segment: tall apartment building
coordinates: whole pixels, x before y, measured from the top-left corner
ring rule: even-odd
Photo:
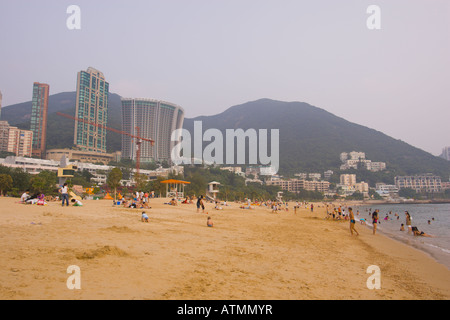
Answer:
[[[0,120],[1,118],[1,114],[2,100],[2,94],[0,90]]]
[[[394,178],[395,184],[399,189],[405,188],[409,188],[413,189],[417,192],[428,192],[432,193],[437,192],[442,192],[442,186],[441,177],[430,174],[421,174],[423,175],[407,176],[397,176]]]
[[[141,145],[141,162],[171,160],[171,151],[174,145],[171,139],[171,135],[174,130],[182,128],[184,119],[184,110],[179,106],[173,103],[149,99],[122,98],[122,130],[133,135],[138,135],[136,127],[140,128],[139,133],[141,137],[148,138],[154,140],[154,147],[149,143],[143,142]],[[136,141],[127,135],[122,135],[122,157],[134,160],[136,159]]]
[[[32,148],[33,132],[29,130],[23,130],[16,127],[9,126],[8,121],[0,121],[0,151],[12,152],[17,156],[27,156],[31,157],[32,153]]]
[[[7,121],[0,121],[0,151],[7,151],[8,147],[9,137],[9,125]]]
[[[82,71],[78,72],[77,81],[76,110],[75,116],[99,125],[107,126],[108,97],[109,91],[109,84],[105,79],[103,73],[93,68],[89,67],[86,71]],[[81,150],[106,153],[106,129],[97,127],[97,126],[80,121],[75,121],[74,140],[75,146]]]
[[[33,133],[32,150],[32,155],[41,158],[45,158],[46,146],[47,117],[48,109],[49,85],[42,83],[36,82],[33,84],[32,107],[30,128]]]
[[[450,146],[446,146],[448,147],[444,147],[442,152],[441,157],[449,161],[450,161]],[[0,101],[1,99],[1,94],[0,96]]]

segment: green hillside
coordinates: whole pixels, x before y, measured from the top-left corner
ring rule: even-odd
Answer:
[[[184,126],[193,135],[193,121],[202,121],[203,131],[209,128],[216,128],[220,130],[241,128],[245,130],[250,128],[259,129],[279,129],[280,135],[280,174],[289,175],[300,172],[323,172],[329,169],[338,171],[340,164],[340,152],[362,151],[366,153],[366,158],[371,160],[386,162],[391,177],[394,175],[426,173],[430,172],[448,178],[450,174],[450,162],[419,149],[399,140],[394,139],[380,132],[348,121],[321,109],[302,102],[284,102],[267,99],[263,99],[232,107],[218,115],[185,119]]]

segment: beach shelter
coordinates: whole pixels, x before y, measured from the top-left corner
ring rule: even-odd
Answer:
[[[215,181],[213,181],[208,184],[208,193],[215,201],[216,197],[216,196],[219,191],[218,186],[219,188],[220,183]]]
[[[165,180],[160,182],[166,184],[166,197],[171,198],[184,198],[184,188],[186,184],[190,184],[190,182],[180,180],[170,179],[169,180]]]

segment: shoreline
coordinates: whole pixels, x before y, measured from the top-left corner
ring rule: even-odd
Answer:
[[[450,299],[450,270],[421,250],[402,243],[383,234],[372,235],[371,229],[357,224],[358,237],[350,235],[349,222],[325,220],[325,205],[318,205],[313,212],[301,207],[295,214],[292,205],[287,212],[271,213],[271,209],[257,207],[253,210],[239,208],[240,204],[233,203],[221,210],[214,210],[211,204],[206,205],[208,213],[197,213],[195,204],[172,206],[163,204],[167,199],[152,199],[148,210],[114,207],[107,200],[86,200],[84,206],[63,208],[56,201],[44,206],[17,204],[17,199],[0,197],[0,206],[5,209],[0,213],[0,236],[3,245],[0,249],[0,298],[16,300],[27,299],[84,299],[217,300],[241,299],[270,300],[324,300],[445,299]],[[69,265],[77,265],[81,268],[82,290],[69,290],[66,286],[68,275],[66,270]],[[370,265],[378,265],[381,271],[381,290],[369,290],[366,285],[369,275],[366,271]],[[141,222],[140,211],[146,211],[150,218],[149,223]],[[214,228],[206,227],[206,216],[212,216]]]
[[[417,204],[450,204],[450,200],[444,199],[440,199],[442,200],[421,200],[401,201],[396,201],[376,200],[358,201],[354,201],[354,203],[357,203],[361,205],[395,205],[400,204],[398,205]],[[351,199],[350,201],[347,202],[351,202]]]

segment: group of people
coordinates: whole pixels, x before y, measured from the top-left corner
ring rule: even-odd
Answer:
[[[415,236],[433,237],[433,236],[419,230],[416,226],[412,226],[412,218],[409,212],[405,210],[405,221],[408,232],[408,233],[412,233]],[[373,233],[374,235],[376,232],[377,226],[379,223],[379,210],[377,209],[372,213]],[[405,231],[404,224],[401,224],[400,231]],[[389,218],[387,214],[388,219],[385,218],[385,220],[389,220]],[[399,219],[399,215],[397,215],[397,220]]]
[[[405,222],[408,232],[416,236],[433,237],[433,236],[419,230],[416,226],[412,226],[412,218],[409,212],[405,210]],[[373,235],[375,235],[377,231],[377,228],[380,223],[379,209],[375,209],[372,213],[370,213],[371,209],[369,209],[369,214],[372,220],[372,225]],[[350,220],[350,229],[352,236],[354,231],[358,234],[355,228],[355,224],[356,222],[352,210],[352,208],[348,208],[349,212]],[[405,225],[401,223],[400,231],[405,231]],[[362,224],[365,224],[365,219],[361,218],[360,220]],[[384,218],[384,220],[389,220],[389,216],[387,214],[388,219]],[[399,219],[399,215],[395,215],[398,217],[397,220]]]
[[[20,202],[24,204],[29,204],[46,205],[47,203],[45,200],[45,194],[41,193],[36,193],[32,195],[29,194],[29,190],[27,190],[21,195],[21,199]]]
[[[335,207],[330,210],[327,204],[327,214],[325,219],[340,220],[345,220],[350,221],[350,231],[352,236],[354,234],[359,235],[355,227],[357,219],[356,219],[352,208],[350,207],[346,208],[342,206]],[[402,224],[401,223],[400,231],[405,231],[405,225],[408,231],[408,233],[412,234],[415,236],[434,237],[422,231],[421,231],[416,227],[412,225],[412,219],[410,213],[405,210],[405,224]],[[372,232],[374,236],[377,232],[377,228],[380,223],[380,216],[379,209],[375,209],[373,212],[371,208],[367,209],[369,217],[372,221]],[[361,225],[367,225],[365,218],[361,217],[358,219]],[[383,218],[385,221],[394,220],[388,215],[392,215],[392,211]],[[394,215],[398,221],[401,217],[396,213]],[[358,209],[355,216],[361,216]],[[428,224],[432,223],[429,219]]]
[[[150,193],[139,190],[131,197],[124,197],[117,203],[120,204],[126,208],[133,208],[150,209],[150,198],[155,198],[153,190],[151,193]],[[114,205],[116,204],[115,202]]]
[[[329,205],[327,205],[327,212],[326,219],[339,220],[350,220],[349,213],[346,213],[345,211],[345,207],[339,206],[340,207],[335,207],[330,210]],[[348,212],[350,209],[352,208],[348,208]],[[359,215],[359,210],[357,214]]]
[[[26,204],[47,205],[47,202],[59,199],[63,200],[62,201],[62,206],[69,206],[69,191],[68,184],[64,183],[58,190],[60,197],[55,198],[51,196],[47,196],[43,193],[36,193],[30,196],[30,190],[27,190],[21,195],[20,202]],[[80,200],[73,198],[70,201],[73,206],[81,206],[84,204]]]
[[[196,207],[197,205],[197,212],[201,212],[200,211],[201,208],[203,213],[204,213],[205,207],[205,201],[203,195],[202,195],[197,198]],[[141,217],[141,221],[144,222],[148,222],[149,218],[147,214],[143,210]],[[213,227],[214,224],[212,220],[211,216],[208,216],[206,225],[209,227]],[[177,206],[177,200],[173,197],[170,202],[165,204],[173,205]],[[181,203],[192,203],[192,199],[187,198]],[[217,201],[215,203],[215,209],[220,210],[222,209],[219,205]],[[143,206],[139,207],[143,209]]]

